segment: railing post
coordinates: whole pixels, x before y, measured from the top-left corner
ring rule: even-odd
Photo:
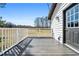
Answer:
[[[53,30],[51,29],[50,28],[51,32],[51,37],[53,37],[53,33],[52,35]]]
[[[17,27],[17,33],[16,31],[17,36],[16,40],[17,38],[17,43],[19,39],[18,35],[19,37],[18,33],[19,35],[18,29]]]
[[[5,31],[5,50],[6,48],[6,34],[7,36],[6,32],[6,28]]]
[[[11,27],[9,30],[9,42],[10,46],[9,47],[11,46]]]
[[[7,32],[8,38],[8,49],[10,45],[9,43],[10,39],[9,41],[9,28],[7,28],[8,30],[8,34]]]
[[[2,46],[1,50],[3,53],[3,27],[2,30],[2,40],[1,38]]]
[[[11,29],[10,27],[10,47],[12,42],[11,41],[12,41],[11,36],[12,36],[11,31],[12,27]]]
[[[27,27],[27,29],[27,38],[29,36],[28,34],[29,32]]]
[[[38,28],[38,38],[40,35],[40,28]]]
[[[12,28],[10,28],[10,46],[12,46]]]
[[[13,45],[13,31],[12,33],[13,29],[12,27],[11,32],[12,36],[11,37],[12,40],[11,43],[12,41],[11,45]]]

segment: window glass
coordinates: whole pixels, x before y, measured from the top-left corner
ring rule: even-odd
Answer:
[[[74,6],[66,11],[66,22],[68,23],[66,23],[68,27],[78,27],[79,19],[79,5],[78,4]]]
[[[71,15],[74,14],[74,8],[72,8],[71,11]]]
[[[71,15],[71,21],[75,20],[74,19],[74,15]]]
[[[70,27],[70,21],[68,24],[68,27]]]
[[[69,20],[67,21],[70,21],[70,17],[66,18]]]
[[[75,7],[75,12],[78,12],[79,10],[79,6],[77,4]]]
[[[70,16],[70,12],[68,10],[67,12],[67,16]]]
[[[75,27],[78,27],[78,23],[79,22],[75,21]]]
[[[78,20],[79,18],[79,13],[76,13],[75,16],[75,20]]]
[[[71,22],[71,27],[74,27],[74,22]]]

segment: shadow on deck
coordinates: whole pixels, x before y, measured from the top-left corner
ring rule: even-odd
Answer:
[[[10,49],[3,53],[1,56],[20,56],[24,51],[28,45],[32,40],[31,38],[25,38],[24,40],[20,42],[16,45],[14,46]]]

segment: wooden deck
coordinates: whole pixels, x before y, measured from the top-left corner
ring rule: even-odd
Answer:
[[[65,46],[66,45],[61,44],[55,40],[51,38],[35,38],[31,37],[33,38],[27,38],[20,42],[20,43],[13,47],[9,50],[7,51],[3,54],[1,55],[4,56],[79,56],[79,54],[78,54]]]

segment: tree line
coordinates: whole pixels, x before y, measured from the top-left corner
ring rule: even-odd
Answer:
[[[7,22],[3,20],[2,21],[2,17],[0,17],[0,27],[3,28],[28,28],[33,26],[21,25],[17,25],[10,22]]]

